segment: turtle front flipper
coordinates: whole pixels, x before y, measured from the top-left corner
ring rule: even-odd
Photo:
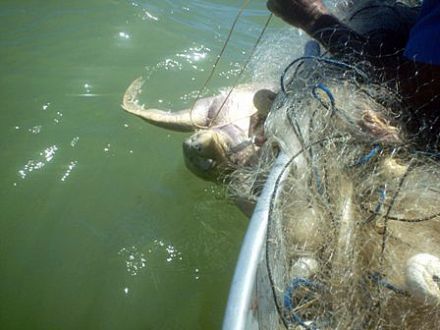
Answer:
[[[276,93],[268,89],[260,89],[254,94],[253,101],[254,105],[258,112],[261,117],[266,117],[269,113],[273,103],[277,95]]]
[[[249,131],[249,135],[254,141],[257,146],[261,146],[265,141],[264,130],[264,123],[269,113],[277,94],[271,90],[265,89],[259,89],[255,94],[253,100],[254,105],[257,110],[257,112],[251,116],[250,123]]]
[[[141,89],[144,83],[143,79],[140,77],[133,81],[127,89],[123,97],[122,108],[126,111],[140,117],[145,120],[154,125],[164,128],[176,131],[195,131],[201,124],[197,115],[191,116],[191,110],[187,109],[175,112],[170,112],[153,108],[145,109],[143,105],[138,105],[138,97],[142,90]]]

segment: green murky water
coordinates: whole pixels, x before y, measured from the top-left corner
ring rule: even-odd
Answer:
[[[143,98],[151,106],[174,109],[189,107],[197,89],[201,87],[231,25],[240,3],[236,1],[219,1],[144,0],[128,1],[80,0],[71,2],[23,0],[3,0],[0,4],[0,88],[1,92],[0,149],[1,206],[0,229],[0,329],[215,329],[220,327],[233,271],[247,220],[230,202],[226,201],[220,188],[200,180],[185,169],[180,145],[187,135],[159,129],[123,112],[119,106],[123,92],[131,80],[141,75],[147,78]],[[211,93],[221,86],[230,86],[249,50],[252,46],[268,14],[263,1],[252,3],[242,18],[216,75],[208,88]],[[260,62],[279,63],[280,53],[274,53]],[[276,21],[271,23],[270,37],[284,25]],[[261,70],[251,75],[265,79]]]

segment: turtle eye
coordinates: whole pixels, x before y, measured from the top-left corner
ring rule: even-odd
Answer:
[[[198,162],[198,167],[202,168],[201,169],[206,171],[209,170],[214,167],[215,163],[212,159],[203,159]]]
[[[200,153],[202,150],[201,145],[199,144],[195,144],[194,148]]]

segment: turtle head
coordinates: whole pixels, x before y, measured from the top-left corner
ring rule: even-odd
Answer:
[[[270,90],[266,89],[259,89],[254,95],[253,102],[259,113],[265,116],[269,113],[271,107],[273,102],[274,101],[277,94],[274,92]]]
[[[218,131],[211,129],[203,130],[197,132],[183,142],[183,150],[185,163],[188,169],[201,178],[215,181],[221,173],[222,165],[227,165],[226,143],[225,139]]]

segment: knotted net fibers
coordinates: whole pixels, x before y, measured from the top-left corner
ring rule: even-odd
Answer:
[[[435,270],[420,266],[420,256],[429,256],[436,263],[440,255],[440,165],[437,154],[430,149],[420,147],[424,132],[414,138],[414,132],[407,129],[406,117],[401,115],[406,103],[396,91],[394,81],[381,82],[373,70],[383,70],[366,61],[347,61],[347,57],[337,59],[327,56],[297,59],[287,68],[281,79],[281,91],[273,105],[265,127],[268,139],[262,149],[259,161],[252,166],[238,169],[230,177],[230,192],[235,197],[256,200],[270,168],[279,152],[285,153],[290,160],[285,168],[285,178],[279,181],[271,202],[264,261],[258,271],[272,293],[268,296],[261,285],[261,294],[257,292],[258,317],[263,329],[289,328],[296,329],[434,329],[440,324],[439,291],[440,274]],[[424,279],[414,280],[419,275]]]
[[[371,68],[363,67],[369,72],[370,77],[381,83],[385,83],[394,90],[399,92],[401,99],[400,117],[401,122],[405,122],[405,128],[411,135],[411,142],[420,144],[424,149],[428,145],[430,149],[438,151],[440,124],[438,113],[440,109],[440,96],[438,92],[440,76],[437,69],[433,71],[430,66],[410,60],[403,56],[404,50],[410,35],[410,30],[416,23],[421,7],[421,1],[416,1],[407,0],[403,2],[388,0],[360,0],[341,7],[339,12],[344,13],[342,21],[346,24],[333,28],[328,28],[317,31],[314,36],[334,55],[350,63],[357,63],[359,67],[368,63]]]

